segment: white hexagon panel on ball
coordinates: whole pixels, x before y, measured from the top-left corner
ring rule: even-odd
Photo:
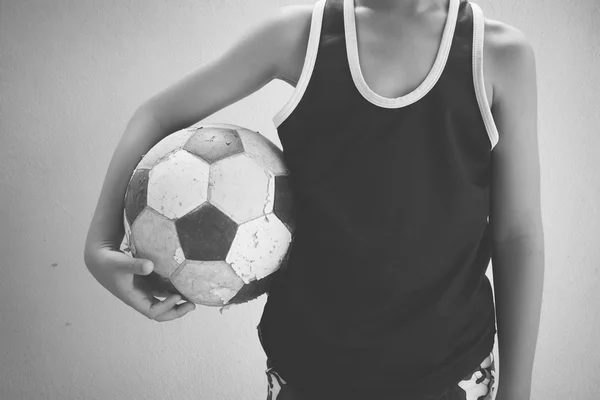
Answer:
[[[211,165],[209,197],[210,202],[237,223],[240,224],[272,211],[274,196],[271,180],[271,174],[255,161],[245,154],[241,153],[221,160]]]
[[[243,287],[244,283],[230,266],[224,261],[208,261],[186,260],[181,269],[171,276],[171,281],[175,288],[188,299],[194,303],[212,306],[221,306],[227,304],[239,291]]]
[[[136,257],[151,260],[154,265],[154,271],[164,277],[169,277],[180,265],[184,260],[184,254],[180,244],[174,222],[152,209],[146,207],[136,219],[131,229],[131,234]]]
[[[269,214],[245,223],[239,226],[233,242],[225,261],[230,264],[240,278],[246,283],[264,278],[274,272],[280,265],[286,254],[291,241],[291,234],[287,227],[273,214]]]
[[[184,129],[168,135],[151,148],[143,157],[137,167],[139,169],[143,168],[150,169],[162,159],[167,157],[171,153],[181,148],[193,133],[193,131],[188,129]]]
[[[240,136],[247,156],[249,156],[273,175],[283,175],[289,172],[283,162],[283,155],[281,150],[274,144],[259,133],[251,130],[244,130],[244,134]]]
[[[180,150],[172,154],[152,168],[149,173],[147,205],[169,218],[174,219],[181,217],[196,208],[207,200],[209,172],[210,167],[207,163],[184,150]]]

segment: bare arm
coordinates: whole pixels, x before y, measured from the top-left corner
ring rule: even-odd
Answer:
[[[107,171],[96,210],[88,234],[86,250],[103,244],[117,249],[124,236],[122,221],[123,199],[130,176],[142,156],[159,141],[169,134],[192,125],[225,107],[242,99],[260,89],[279,74],[281,60],[285,53],[285,23],[290,17],[285,9],[255,27],[219,57],[204,64],[177,82],[157,94],[142,104],[131,118],[123,135],[115,150]]]
[[[540,183],[540,171],[537,132],[537,90],[535,57],[532,47],[520,31],[503,23],[485,31],[488,35],[495,80],[493,113],[499,130],[499,141],[492,154],[492,167],[493,171],[490,220],[494,241],[494,251],[492,257],[496,303],[500,362],[500,377],[496,400],[529,400],[541,309],[544,273],[544,239],[541,214]]]
[[[174,306],[176,297],[161,303],[146,291],[136,287],[131,273],[144,275],[152,271],[152,265],[146,260],[131,260],[118,250],[124,235],[123,219],[124,196],[129,179],[135,167],[143,155],[164,137],[176,131],[188,127],[221,109],[253,93],[281,74],[286,60],[294,50],[295,44],[291,40],[300,36],[297,21],[303,17],[296,7],[285,7],[252,29],[219,57],[205,64],[143,103],[132,116],[110,162],[95,211],[89,228],[84,251],[84,261],[93,276],[113,294],[138,311],[151,318],[155,318]],[[171,313],[160,320],[168,320],[182,316]]]

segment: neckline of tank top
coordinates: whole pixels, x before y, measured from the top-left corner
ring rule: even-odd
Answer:
[[[355,3],[354,0],[344,0],[343,7],[344,31],[348,60],[353,81],[355,85],[363,97],[370,102],[375,105],[386,108],[399,108],[407,106],[416,102],[426,95],[435,85],[439,79],[446,65],[450,50],[458,17],[458,13],[459,5],[461,0],[449,0],[448,12],[441,41],[433,66],[426,77],[417,88],[403,96],[395,98],[390,98],[382,96],[376,93],[369,87],[364,78],[360,66],[354,7]]]

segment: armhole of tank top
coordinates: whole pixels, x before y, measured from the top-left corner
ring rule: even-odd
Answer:
[[[477,4],[470,2],[473,12],[474,29],[473,48],[473,78],[478,105],[482,116],[491,145],[491,152],[498,142],[499,138],[497,127],[495,123],[487,97],[484,80],[483,66],[485,21],[482,9]]]
[[[289,116],[299,103],[307,87],[313,71],[317,55],[321,31],[325,2],[327,0],[320,0],[315,5],[313,10],[309,35],[307,49],[303,66],[299,79],[290,98],[280,111],[276,113],[272,120],[276,129]]]

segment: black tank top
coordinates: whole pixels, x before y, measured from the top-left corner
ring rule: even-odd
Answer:
[[[395,400],[409,396],[416,399],[438,394],[474,370],[492,350],[496,330],[492,288],[485,273],[492,256],[491,231],[489,224],[491,153],[499,138],[485,93],[482,68],[484,19],[480,7],[467,1],[451,0],[442,40],[433,68],[419,87],[405,96],[391,100],[374,93],[364,81],[358,60],[354,0],[318,0],[313,11],[308,48],[301,76],[290,100],[274,118],[288,168],[291,172],[296,228],[286,268],[276,273],[258,329],[261,345],[274,368],[288,384],[311,394],[310,398]]]

